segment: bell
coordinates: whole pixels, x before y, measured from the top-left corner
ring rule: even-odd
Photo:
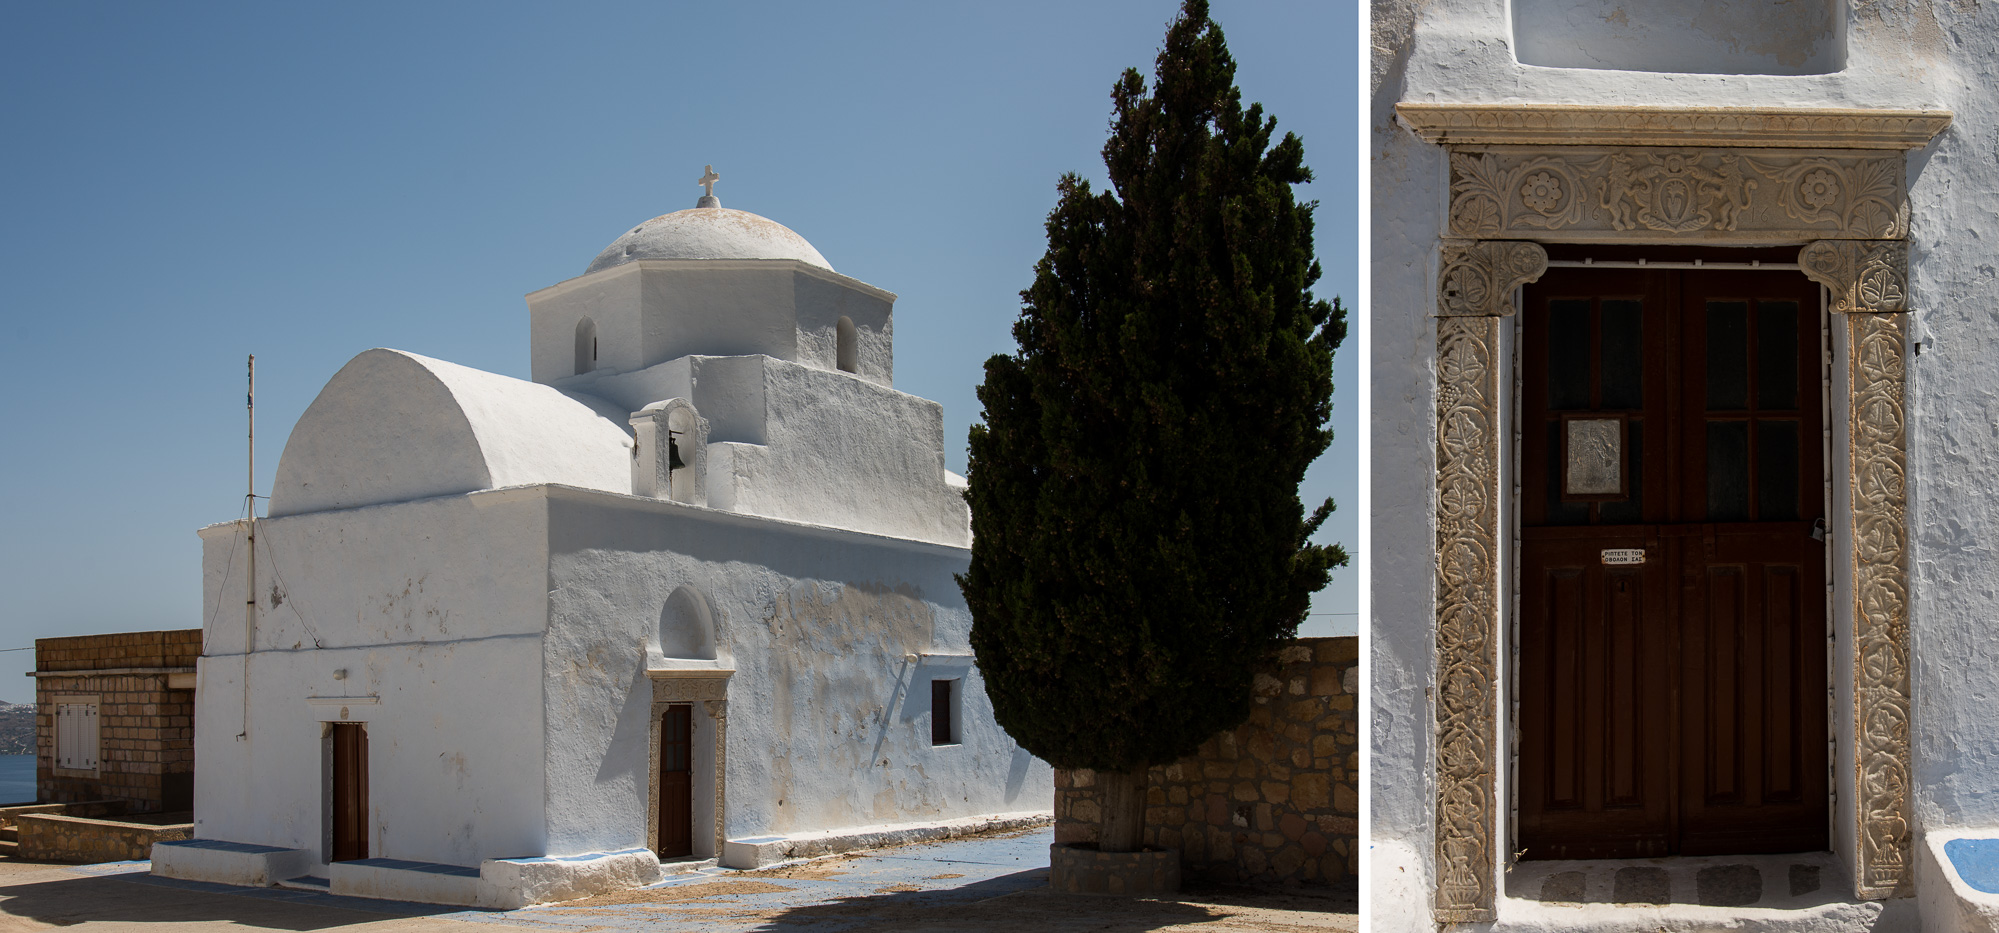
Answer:
[[[669,470],[683,469],[687,464],[682,460],[678,448],[676,432],[669,432],[668,442],[669,446]]]

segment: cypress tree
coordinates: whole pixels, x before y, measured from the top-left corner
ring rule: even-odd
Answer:
[[[1102,151],[1111,190],[1099,193],[1073,173],[1063,176],[1046,227],[1048,243],[1013,329],[1019,351],[989,359],[979,393],[985,420],[970,429],[969,499],[974,537],[970,567],[958,580],[974,617],[972,644],[999,722],[1024,748],[1059,767],[1096,769],[1104,791],[1102,849],[1128,852],[1140,847],[1146,768],[1188,755],[1207,738],[1248,718],[1254,669],[1294,635],[1314,594],[1348,558],[1342,547],[1308,542],[1334,506],[1329,498],[1307,517],[1296,491],[1307,467],[1330,445],[1331,356],[1347,333],[1343,308],[1314,298],[1313,203],[1295,203],[1291,186],[1311,180],[1300,141],[1289,132],[1273,144],[1276,122],[1256,104],[1243,108],[1230,55],[1204,0],[1186,0],[1158,55],[1153,87],[1132,68],[1114,85],[1112,132]]]

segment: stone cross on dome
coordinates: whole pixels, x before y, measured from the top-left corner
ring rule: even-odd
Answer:
[[[697,202],[697,208],[711,207],[720,208],[720,200],[713,195],[713,184],[721,178],[714,170],[712,165],[704,165],[704,174],[696,182],[704,187],[704,194]]]

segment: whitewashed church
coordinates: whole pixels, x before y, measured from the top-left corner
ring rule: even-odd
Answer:
[[[1991,930],[1999,920],[1999,487],[1999,160],[1999,5],[1939,0],[1373,0],[1371,303],[1371,930]]]
[[[289,436],[264,520],[237,522],[202,528],[207,627],[197,703],[196,839],[155,849],[155,874],[245,884],[289,884],[349,894],[501,907],[557,900],[658,880],[663,864],[753,867],[779,859],[1035,817],[1052,801],[1051,769],[1016,746],[994,722],[967,644],[971,620],[952,575],[968,565],[969,525],[961,478],[945,470],[941,406],[892,388],[892,293],[839,274],[809,242],[771,219],[719,206],[711,168],[697,207],[654,218],[620,235],[577,277],[530,294],[532,382],[383,348],[357,355],[323,389]]]

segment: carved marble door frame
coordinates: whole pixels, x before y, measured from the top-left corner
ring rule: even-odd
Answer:
[[[1850,509],[1841,535],[1853,592],[1852,705],[1853,742],[1857,895],[1870,900],[1905,894],[1911,872],[1905,404],[1903,359],[1908,217],[1903,151],[1925,145],[1951,121],[1948,112],[1747,110],[1402,104],[1397,109],[1403,124],[1450,151],[1450,203],[1437,280],[1435,575],[1435,919],[1441,923],[1496,920],[1499,797],[1502,621],[1500,440],[1509,423],[1500,408],[1500,380],[1513,366],[1498,356],[1502,320],[1515,312],[1513,292],[1548,268],[1543,243],[1636,243],[1732,246],[1802,244],[1799,267],[1831,292],[1829,310],[1846,321],[1849,352],[1846,403]]]

